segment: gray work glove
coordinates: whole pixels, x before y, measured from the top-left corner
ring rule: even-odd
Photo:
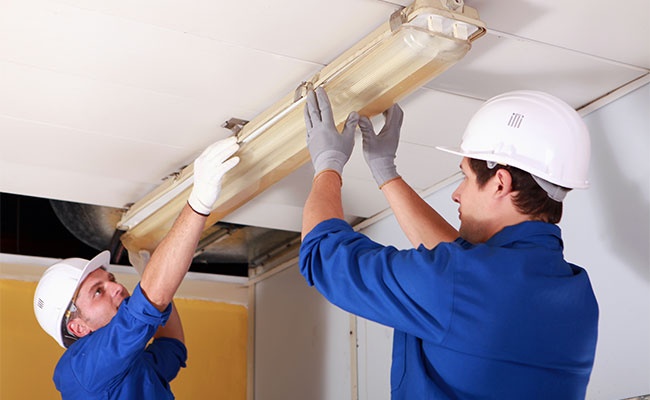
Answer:
[[[194,162],[194,179],[193,188],[188,200],[188,203],[193,210],[200,214],[209,215],[219,195],[223,176],[239,162],[239,157],[231,157],[239,148],[235,136],[221,140],[209,146]]]
[[[334,120],[330,102],[324,89],[320,87],[307,93],[307,102],[304,112],[307,134],[307,144],[315,171],[315,176],[325,170],[333,170],[342,176],[342,171],[352,152],[354,144],[354,133],[360,116],[355,112],[350,113],[341,134],[338,133]]]
[[[365,117],[361,117],[359,121],[359,127],[362,133],[363,141],[363,149],[364,157],[370,169],[375,180],[380,187],[390,180],[399,177],[394,160],[396,155],[403,118],[403,112],[399,105],[395,104],[384,112],[385,119],[385,123],[379,134],[375,134],[372,124],[369,118]]]

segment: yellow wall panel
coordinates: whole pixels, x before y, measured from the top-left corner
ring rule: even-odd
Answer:
[[[188,299],[176,299],[175,303],[178,308],[184,326],[188,356],[187,368],[182,369],[178,376],[172,383],[172,389],[177,399],[213,399],[244,400],[246,396],[246,373],[247,311],[244,306]],[[63,351],[39,326],[34,316],[32,303],[36,283],[12,280],[0,280],[0,399],[47,399],[60,398],[52,381],[53,370]]]
[[[243,306],[196,300],[174,299],[183,324],[188,355],[187,367],[183,369],[171,385],[177,399],[246,400],[247,328],[247,309]]]

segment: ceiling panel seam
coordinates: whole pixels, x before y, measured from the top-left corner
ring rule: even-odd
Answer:
[[[577,109],[578,113],[583,117],[626,95],[631,92],[647,84],[650,84],[650,72],[638,78],[627,83],[582,106]]]
[[[650,72],[650,70],[644,67],[630,64],[595,55],[570,48],[561,46],[524,37],[507,33],[502,31],[494,30],[487,28],[487,34],[530,43],[554,48],[570,52],[600,61],[625,68],[647,73]]]

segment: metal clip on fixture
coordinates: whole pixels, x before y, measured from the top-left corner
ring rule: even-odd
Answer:
[[[239,133],[242,129],[249,121],[237,118],[231,118],[225,122],[220,126],[222,127],[230,130],[234,133],[233,134],[237,136],[237,142],[241,144],[241,141],[238,135]]]
[[[313,81],[304,81],[295,89],[294,94],[294,100],[293,98],[294,103],[298,101],[302,98],[306,96],[307,92],[314,89]],[[316,80],[318,79],[317,76],[313,79]]]

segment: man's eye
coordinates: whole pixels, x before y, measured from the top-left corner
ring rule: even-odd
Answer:
[[[95,293],[95,296],[98,296],[102,294],[102,289],[97,289]]]

